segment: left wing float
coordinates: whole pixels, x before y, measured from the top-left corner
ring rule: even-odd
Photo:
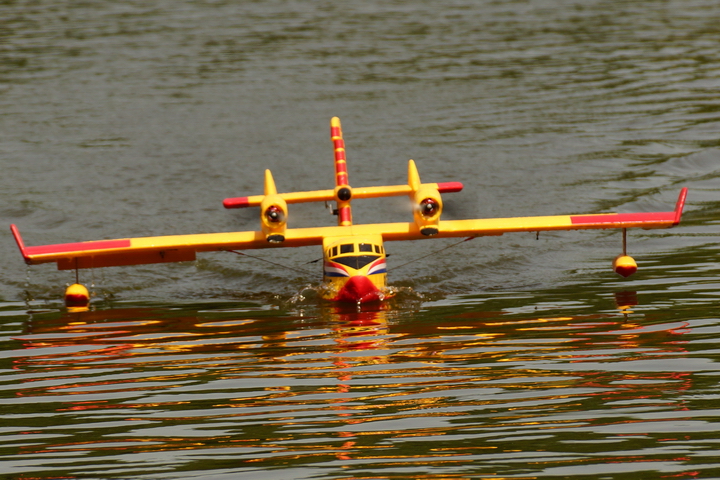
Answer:
[[[256,231],[133,238],[26,247],[16,226],[12,225],[11,230],[26,263],[30,265],[53,262],[62,270],[187,261],[195,260],[197,252],[293,247],[320,245],[323,251],[323,297],[328,300],[359,303],[382,300],[390,295],[386,282],[386,257],[383,242],[415,239],[490,236],[513,232],[535,232],[556,230],[603,229],[623,229],[623,253],[613,261],[613,270],[626,277],[637,271],[636,262],[625,253],[625,233],[628,228],[656,229],[673,227],[679,223],[688,189],[682,188],[674,211],[643,213],[617,213],[458,220],[440,220],[443,207],[441,193],[459,192],[463,186],[460,182],[422,183],[413,159],[408,162],[408,183],[401,185],[354,188],[349,185],[344,142],[339,118],[331,119],[331,138],[334,147],[335,189],[278,194],[271,172],[265,171],[264,195],[224,199],[225,208],[260,207],[260,230]],[[355,225],[352,221],[351,202],[356,199],[384,197],[408,196],[414,206],[412,222]],[[297,202],[335,202],[338,225],[308,228],[287,228],[288,206]],[[71,305],[87,305],[89,301],[88,289],[75,283],[66,290],[66,304]]]

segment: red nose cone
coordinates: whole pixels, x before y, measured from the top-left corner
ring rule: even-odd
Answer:
[[[382,300],[384,296],[380,290],[373,284],[371,280],[364,276],[358,275],[349,278],[347,282],[338,293],[334,300],[339,302],[362,303],[377,301]]]

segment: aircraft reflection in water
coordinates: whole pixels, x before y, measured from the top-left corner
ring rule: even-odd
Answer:
[[[618,313],[546,317],[473,310],[424,322],[419,313],[412,325],[403,323],[401,313],[380,303],[365,311],[337,306],[319,308],[317,316],[277,316],[276,312],[253,309],[186,313],[168,308],[135,308],[33,315],[21,340],[28,354],[15,359],[14,368],[29,375],[17,397],[43,401],[49,415],[72,412],[85,424],[94,412],[106,411],[123,424],[45,440],[21,448],[23,455],[53,451],[101,451],[112,454],[198,450],[211,457],[215,448],[251,448],[264,454],[235,455],[235,466],[272,464],[278,461],[300,464],[332,458],[348,462],[365,459],[412,459],[431,464],[453,454],[439,452],[437,440],[449,451],[468,447],[460,438],[522,428],[563,438],[564,422],[553,420],[554,415],[583,413],[582,423],[591,428],[627,421],[594,414],[599,403],[633,401],[649,404],[666,399],[668,390],[681,391],[690,387],[689,373],[656,371],[635,372],[604,370],[609,362],[630,362],[683,354],[682,328],[641,324],[632,312],[638,296],[627,292],[616,295]],[[410,436],[436,438],[434,442],[420,442],[415,453],[391,448],[393,441]],[[506,448],[509,439],[469,449],[469,453]],[[549,419],[538,421],[538,410]]]

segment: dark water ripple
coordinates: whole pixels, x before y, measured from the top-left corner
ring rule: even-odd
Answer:
[[[436,473],[551,476],[572,475],[626,475],[648,471],[683,472],[698,468],[709,474],[716,467],[704,464],[718,410],[712,406],[717,368],[707,344],[719,330],[717,318],[691,319],[687,310],[698,312],[701,307],[675,307],[648,294],[649,305],[638,304],[638,296],[627,291],[600,310],[578,296],[564,304],[535,303],[525,295],[499,295],[453,305],[427,307],[422,311],[357,311],[306,306],[303,315],[295,317],[251,308],[128,308],[78,313],[35,313],[25,320],[25,333],[12,335],[4,355],[12,365],[1,402],[9,411],[4,426],[5,472],[43,472],[171,478],[183,472],[248,473],[280,467],[278,479],[296,467],[321,476],[366,475],[369,464],[387,477]]]

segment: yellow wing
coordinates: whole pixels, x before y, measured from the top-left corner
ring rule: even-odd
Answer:
[[[437,225],[437,233],[431,236],[421,233],[421,227],[415,222],[411,222],[306,228],[294,228],[285,230],[285,240],[280,243],[269,243],[264,232],[237,232],[133,238],[37,246],[25,246],[16,225],[12,225],[11,229],[26,263],[33,264],[56,262],[60,270],[174,262],[195,260],[197,252],[293,247],[321,245],[325,237],[335,237],[380,234],[384,241],[415,240],[433,238],[489,236],[513,232],[534,232],[556,230],[643,228],[647,229],[668,228],[679,223],[687,193],[685,187],[680,193],[675,210],[667,212],[571,215],[439,221]]]
[[[493,236],[514,232],[533,232],[558,230],[605,229],[623,229],[632,228],[653,229],[670,228],[679,224],[687,195],[687,188],[682,188],[674,211],[662,212],[634,213],[618,213],[522,217],[439,221],[436,235],[427,236],[417,222],[357,225],[346,228],[353,235],[363,235],[378,234],[382,236],[384,241],[417,240],[435,238]],[[330,232],[338,227],[326,227],[325,236],[345,235],[345,232]]]
[[[444,221],[440,220],[438,226],[438,233],[431,238],[486,236],[499,235],[512,232],[533,232],[557,230],[610,229],[623,229],[632,228],[653,229],[670,228],[679,224],[687,195],[687,188],[683,188],[679,195],[675,210],[666,212],[630,213],[617,213],[574,215],[543,216],[487,219],[476,219]],[[406,224],[406,228],[396,228],[383,233],[384,240],[411,240],[429,237],[421,234],[416,224]]]
[[[282,244],[268,243],[264,232],[239,232],[149,237],[119,239],[37,246],[25,246],[16,225],[12,225],[11,229],[26,263],[31,265],[52,262],[56,262],[60,270],[175,262],[196,260],[196,252],[255,249],[260,248],[295,247],[322,244],[322,238],[307,231],[316,229],[301,229],[289,230],[285,240]]]

